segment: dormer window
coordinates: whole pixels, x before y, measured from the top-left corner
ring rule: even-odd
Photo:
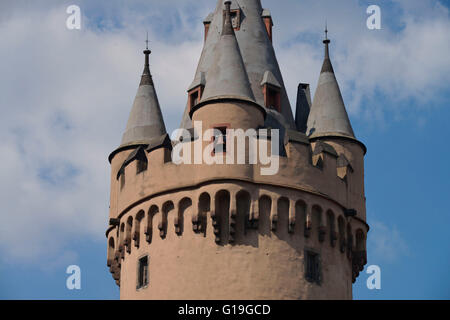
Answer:
[[[147,170],[148,168],[148,160],[145,152],[143,148],[139,148],[135,156],[136,162],[137,160],[136,167],[137,169],[136,174],[139,174]]]
[[[205,74],[204,72],[200,72],[196,77],[191,85],[188,90],[188,100],[189,110],[191,110],[198,104],[202,97],[206,82],[205,78]]]
[[[269,85],[266,88],[266,95],[265,99],[266,105],[267,108],[275,110],[279,112],[281,112],[280,104],[280,92],[279,88],[273,87]]]
[[[197,89],[195,89],[190,92],[189,93],[189,102],[190,110],[199,102],[201,95],[202,92],[201,87],[197,87]]]
[[[263,78],[261,84],[263,92],[265,106],[266,108],[276,110],[277,112],[281,112],[281,86],[271,71],[266,71]]]

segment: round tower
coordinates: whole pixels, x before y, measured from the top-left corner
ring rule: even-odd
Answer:
[[[355,138],[326,135],[315,136],[314,132],[324,132],[314,119],[324,112],[340,119],[341,111],[322,108],[321,95],[338,99],[334,84],[319,87],[311,111],[308,135],[296,130],[283,82],[273,50],[272,19],[268,10],[263,10],[259,0],[219,1],[215,12],[209,16],[205,46],[194,81],[188,90],[188,104],[183,122],[192,134],[192,138],[171,143],[167,135],[148,65],[149,50],[145,51],[146,61],[144,73],[121,146],[110,157],[112,171],[111,186],[110,224],[106,233],[108,241],[108,266],[120,289],[121,299],[352,299],[352,284],[365,262],[365,239],[369,228],[361,214],[365,208],[358,197],[365,194],[360,182],[359,154],[354,150],[361,145]],[[241,146],[229,135],[230,129],[256,133],[260,130],[278,129],[280,136],[259,134],[243,140],[247,161],[252,139],[258,151],[270,145],[269,163],[260,159],[254,163],[207,163],[195,157],[196,153],[227,156]],[[178,163],[174,160],[176,149],[196,161]],[[277,170],[268,175],[263,169],[274,164]],[[211,137],[206,139],[203,132],[209,129],[216,129]],[[344,107],[339,101],[328,108]],[[329,69],[322,78],[330,79]],[[209,151],[209,145],[222,147]]]
[[[320,75],[318,84],[307,123],[307,133],[316,157],[325,148],[332,148],[337,158],[337,171],[339,178],[345,182],[347,197],[344,203],[346,209],[345,213],[349,220],[353,220],[356,228],[357,234],[347,238],[347,246],[353,248],[353,280],[355,280],[366,261],[366,252],[363,237],[362,230],[366,229],[366,213],[364,185],[364,157],[367,151],[366,146],[356,138],[348,116],[331,61],[329,47],[331,42],[328,38],[328,29],[325,27],[325,40],[323,41],[325,48],[324,60]]]

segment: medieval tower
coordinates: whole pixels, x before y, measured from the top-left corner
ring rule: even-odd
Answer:
[[[355,138],[330,59],[328,36],[324,39],[325,57],[313,101],[308,84],[299,84],[295,119],[293,114],[272,44],[272,20],[270,12],[262,7],[260,0],[219,0],[216,9],[205,19],[205,43],[193,82],[187,90],[188,100],[181,126],[183,134],[178,140],[167,133],[149,66],[149,49],[145,50],[145,67],[121,144],[108,158],[111,164],[110,219],[106,233],[108,246],[107,264],[120,290],[122,299],[352,299],[352,285],[366,263],[366,236],[369,228],[366,222],[364,183],[364,158],[367,148]],[[234,153],[240,147],[229,134],[233,129],[245,132],[255,131],[267,133],[244,137],[245,162],[207,164],[195,158],[211,145],[221,147],[207,151],[217,159]],[[250,140],[255,140],[258,148],[265,145],[257,143],[264,141],[278,162],[276,174],[263,174],[268,163],[248,161],[252,150]],[[181,156],[192,154],[193,164],[175,161],[174,150],[182,148]],[[216,129],[211,137],[204,139],[202,130]]]

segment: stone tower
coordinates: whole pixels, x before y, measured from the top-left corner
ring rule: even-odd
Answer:
[[[269,11],[262,8],[260,0],[219,0],[216,9],[205,20],[205,44],[193,82],[188,89],[188,101],[177,140],[171,141],[167,133],[149,67],[149,49],[145,50],[145,67],[121,145],[110,155],[111,177],[110,220],[106,233],[108,246],[107,264],[120,290],[121,299],[352,299],[352,286],[366,262],[366,236],[369,229],[366,220],[364,185],[364,164],[365,146],[355,138],[330,59],[328,37],[324,41],[325,57],[316,92],[312,103],[308,84],[300,84],[294,118],[272,44],[272,19]],[[253,150],[264,150],[278,163],[277,172],[270,174],[264,173],[267,161],[250,161]],[[241,150],[245,161],[205,163],[200,155],[209,155],[216,160],[225,158],[235,160]],[[240,141],[231,132],[238,130],[245,133],[256,132]],[[180,158],[192,158],[192,162],[179,162]],[[213,132],[205,138],[204,131]]]

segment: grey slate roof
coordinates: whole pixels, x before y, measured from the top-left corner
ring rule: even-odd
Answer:
[[[208,77],[202,97],[200,102],[211,100],[215,98],[231,97],[254,101],[255,100],[244,64],[236,37],[232,25],[230,12],[227,12],[225,21],[219,41],[216,46],[212,65],[208,72]]]
[[[353,131],[336,78],[334,72],[329,55],[329,40],[324,40],[325,48],[325,57],[318,84],[313,102],[308,119],[307,126],[307,135],[313,138],[323,136],[341,136],[356,139]]]
[[[189,91],[201,85],[205,86],[206,82],[205,78],[205,74],[204,72],[200,72],[196,77],[189,87],[187,91]]]
[[[123,135],[122,142],[120,148],[133,145],[147,145],[152,144],[156,141],[160,140],[162,136],[166,135],[166,129],[155,89],[149,68],[148,57],[150,51],[146,50],[144,52],[146,56],[146,61],[140,85],[137,92],[129,118],[125,132]]]
[[[271,71],[270,72],[269,70],[264,73],[263,79],[261,83],[261,86],[267,84],[274,86],[278,88],[281,88],[281,86],[277,79],[276,78]]]
[[[249,79],[254,98],[259,105],[264,106],[264,99],[261,84],[265,72],[270,71],[281,85],[281,102],[282,114],[268,110],[266,120],[291,129],[295,129],[295,125],[290,103],[288,98],[274,49],[268,35],[262,18],[263,10],[260,0],[232,0],[232,9],[233,7],[242,9],[240,29],[235,32],[240,51]],[[197,78],[200,72],[205,72],[207,86],[213,75],[210,72],[214,63],[216,46],[220,39],[223,22],[223,11],[225,8],[223,0],[219,0],[210,26],[209,31],[194,78]],[[192,124],[189,114],[189,107],[186,108],[180,128],[191,128]]]

